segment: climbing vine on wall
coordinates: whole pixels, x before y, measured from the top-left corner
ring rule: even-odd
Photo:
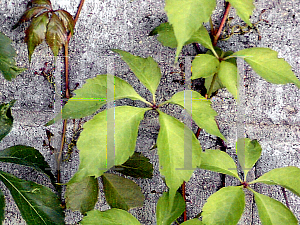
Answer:
[[[71,99],[67,91],[68,102],[64,105],[60,114],[45,125],[49,126],[64,119],[63,139],[60,154],[64,146],[66,120],[94,116],[84,124],[78,140],[72,142],[79,150],[80,162],[79,169],[67,184],[65,195],[61,197],[59,173],[55,176],[50,172],[50,168],[38,151],[28,146],[13,146],[0,152],[0,161],[13,163],[31,167],[45,174],[51,181],[58,194],[53,193],[49,188],[29,181],[24,181],[0,170],[0,180],[7,186],[20,209],[22,215],[28,224],[64,224],[64,199],[68,209],[80,211],[84,216],[80,224],[141,224],[127,210],[142,206],[145,199],[140,187],[133,181],[120,175],[136,178],[153,178],[153,167],[148,158],[135,151],[140,123],[147,111],[155,111],[160,127],[156,143],[153,148],[157,148],[159,160],[159,169],[168,190],[162,194],[157,203],[156,212],[156,224],[172,224],[184,212],[184,225],[202,224],[210,225],[221,224],[227,225],[238,223],[244,211],[245,205],[245,190],[252,191],[262,224],[298,224],[297,219],[288,207],[276,200],[255,191],[253,185],[259,183],[282,186],[300,197],[300,169],[293,166],[274,169],[251,181],[247,177],[248,173],[261,156],[262,149],[258,141],[247,138],[237,139],[236,150],[239,166],[235,162],[226,152],[218,149],[209,149],[203,150],[198,140],[201,128],[225,143],[226,138],[219,129],[215,117],[219,114],[212,109],[210,99],[216,91],[225,87],[235,99],[239,100],[237,58],[243,58],[258,75],[270,83],[279,84],[291,83],[300,88],[300,81],[292,71],[291,66],[272,49],[260,47],[244,49],[236,52],[224,51],[216,46],[226,22],[230,7],[234,7],[238,15],[248,26],[252,26],[250,19],[254,6],[253,1],[227,0],[226,9],[219,28],[215,28],[211,21],[211,17],[216,5],[216,1],[206,0],[183,1],[179,0],[165,0],[165,9],[169,21],[151,30],[150,36],[156,36],[159,42],[168,48],[176,48],[174,62],[176,62],[184,46],[194,43],[197,47],[200,43],[207,51],[203,54],[197,54],[192,61],[192,80],[204,79],[205,96],[194,90],[177,91],[171,98],[163,102],[157,102],[157,92],[162,76],[158,63],[151,57],[143,58],[121,50],[112,50],[123,59],[134,74],[152,95],[151,101],[147,101],[126,81],[116,76],[104,74],[86,80],[82,88],[75,90]],[[76,20],[65,10],[53,10],[50,0],[32,0],[30,5],[16,25],[25,22],[31,21],[25,32],[25,41],[28,47],[29,62],[36,47],[45,40],[56,57],[63,45],[67,54],[68,36],[73,34]],[[240,183],[236,186],[224,186],[209,197],[196,218],[186,219],[185,182],[188,182],[195,168],[217,172],[235,178]],[[10,80],[25,70],[16,66],[14,59],[15,51],[10,45],[10,40],[0,32],[0,69],[6,79]],[[10,109],[15,102],[0,105],[0,140],[11,131],[13,120]],[[178,105],[188,113],[199,128],[196,134],[166,108],[168,104]],[[98,198],[99,182],[98,177],[101,177],[105,198],[111,209],[105,211],[93,210]],[[125,98],[142,102],[143,108],[124,105],[97,111],[110,102]],[[4,196],[0,191],[0,220],[4,221]],[[203,23],[210,22],[211,31],[210,35]],[[180,187],[184,190],[181,194],[177,191]],[[39,198],[45,199],[42,203],[38,203]],[[51,207],[51,213],[44,208]],[[68,79],[66,79],[66,89],[68,89]]]

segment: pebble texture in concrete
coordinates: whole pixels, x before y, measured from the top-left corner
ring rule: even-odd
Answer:
[[[147,36],[151,30],[167,19],[163,0],[101,0],[97,1],[86,0],[69,46],[70,68],[70,86],[72,90],[78,82],[80,87],[84,84],[86,79],[91,78],[98,74],[105,74],[109,69],[108,60],[114,61],[114,74],[128,81],[147,100],[150,94],[134,76],[125,63],[109,49],[121,49],[143,57],[151,56],[159,63],[163,76],[157,93],[159,101],[168,99],[176,92],[185,89],[181,84],[173,82],[178,74],[170,73],[179,69],[173,66],[175,50],[163,47],[155,38]],[[243,98],[242,105],[238,105],[231,95],[225,90],[220,91],[212,100],[213,107],[219,114],[218,119],[221,131],[227,139],[227,152],[235,159],[235,143],[237,138],[244,134],[248,137],[259,141],[263,149],[262,156],[250,174],[252,179],[274,168],[286,166],[300,166],[300,128],[300,92],[295,85],[277,85],[269,84],[252,71],[248,65],[241,62],[239,67],[243,81]],[[55,87],[43,77],[35,74],[47,61],[49,67],[54,65],[53,57],[45,43],[39,46],[33,54],[32,62],[29,66],[26,45],[24,41],[24,24],[15,30],[11,29],[25,10],[28,0],[0,0],[0,30],[13,40],[13,45],[18,52],[17,63],[29,69],[9,83],[0,75],[0,102],[7,102],[12,99],[18,100],[12,110],[14,121],[13,131],[0,143],[0,149],[19,144],[32,146],[39,150],[55,170],[55,160],[48,148],[41,146],[46,138],[46,129],[50,130],[55,135],[51,145],[59,149],[62,124],[58,123],[47,128],[43,125],[51,119],[61,110],[60,99],[64,87],[63,56],[61,52],[56,62]],[[256,30],[243,35],[235,35],[227,41],[220,41],[219,46],[226,50],[236,51],[250,47],[268,47],[279,52],[279,57],[283,57],[292,67],[297,77],[300,78],[300,53],[299,49],[300,13],[300,2],[295,0],[255,0],[256,8],[252,17],[253,24],[263,18],[269,22],[261,21],[257,26],[261,36],[261,41]],[[159,129],[157,118],[152,113],[147,113],[140,127],[136,150],[149,157],[155,168],[153,179],[133,179],[141,188],[145,196],[144,206],[130,211],[142,224],[156,224],[155,213],[156,204],[162,192],[167,190],[159,174],[157,150],[149,150],[155,142]],[[220,184],[220,175],[208,171],[196,170],[187,185],[187,217],[192,218],[199,213],[207,198],[216,191]],[[4,224],[25,224],[8,190],[1,184],[6,197],[6,216]],[[19,177],[29,179],[46,185],[50,182],[34,171],[7,164],[1,164],[1,169],[10,172]],[[247,193],[247,206],[239,224],[260,224],[257,211],[251,194]],[[79,161],[78,150],[75,148],[70,161],[62,164],[62,182],[67,182],[77,170]],[[281,188],[276,186],[256,185],[254,189],[286,204]],[[80,1],[52,0],[53,7],[64,9],[75,15]],[[288,201],[291,209],[300,221],[300,198],[287,190]],[[202,132],[199,139],[203,149],[221,147],[216,144],[216,138]],[[66,210],[66,224],[76,224],[83,216],[79,213]],[[224,10],[224,2],[219,0],[213,19],[217,25]],[[96,208],[100,210],[108,209],[99,179],[100,185],[100,193]],[[183,119],[185,114],[177,107],[166,107],[167,111]],[[71,142],[73,122],[69,120],[66,141]],[[183,48],[183,55],[195,55],[193,45]],[[116,103],[143,106],[139,101],[123,100]],[[234,18],[232,24],[242,23],[232,8],[229,15]],[[226,176],[226,185],[237,185],[236,181]],[[245,122],[240,132],[241,120]],[[260,17],[261,10],[266,10]],[[193,130],[197,129],[194,125]]]

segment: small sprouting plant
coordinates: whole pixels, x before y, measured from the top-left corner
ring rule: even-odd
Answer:
[[[29,61],[30,61],[35,48],[39,45],[45,40],[48,45],[51,49],[54,55],[57,56],[62,46],[65,45],[68,39],[68,33],[73,34],[75,23],[73,18],[71,14],[64,10],[53,10],[52,5],[50,0],[31,0],[29,7],[22,16],[18,22],[15,27],[22,23],[30,21],[30,25],[28,27],[25,31],[25,41],[27,44],[28,49]]]

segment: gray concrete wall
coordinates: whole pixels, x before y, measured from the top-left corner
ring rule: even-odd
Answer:
[[[172,64],[175,50],[163,47],[155,38],[147,36],[151,30],[167,19],[163,9],[164,0],[101,0],[97,1],[86,0],[75,30],[75,34],[70,43],[70,87],[74,88],[76,83],[83,85],[86,79],[107,72],[107,56],[115,56],[108,49],[118,48],[143,57],[152,56],[161,66],[163,76],[158,93],[168,98],[184,87],[172,81],[174,75],[169,72],[177,70]],[[263,148],[262,158],[258,162],[256,168],[251,174],[253,178],[274,168],[293,165],[300,167],[299,155],[300,149],[300,106],[299,102],[300,92],[294,85],[272,85],[260,78],[246,64],[240,63],[239,67],[244,81],[244,98],[243,105],[239,106],[227,91],[223,90],[212,100],[214,109],[219,113],[218,119],[221,131],[227,139],[227,152],[234,157],[235,144],[238,134],[237,123],[244,117],[245,123],[243,128],[245,133],[249,138],[258,140]],[[41,152],[49,163],[55,168],[55,160],[48,148],[41,146],[46,136],[46,129],[50,129],[54,136],[52,146],[59,148],[62,124],[56,124],[47,128],[43,125],[60,111],[60,95],[63,73],[63,61],[62,52],[58,58],[55,77],[56,90],[42,76],[34,75],[46,62],[53,63],[53,57],[45,44],[38,47],[33,55],[31,64],[29,66],[26,45],[24,41],[24,26],[11,30],[26,8],[27,0],[0,0],[0,30],[13,40],[13,45],[18,53],[17,61],[19,65],[29,69],[10,83],[0,76],[0,100],[7,102],[12,99],[18,99],[12,111],[15,120],[13,130],[0,144],[0,149],[17,144],[33,146]],[[226,42],[220,42],[220,46],[225,50],[235,51],[249,47],[269,47],[279,52],[279,56],[291,64],[296,75],[300,77],[299,25],[300,19],[300,2],[293,0],[255,0],[256,7],[252,22],[256,22],[262,9],[267,9],[263,16],[270,23],[260,23],[259,28],[262,37],[260,42],[256,31],[244,35],[234,36]],[[166,190],[158,171],[158,159],[156,150],[148,151],[155,141],[159,130],[158,122],[151,114],[147,114],[141,124],[136,150],[150,158],[155,168],[154,177],[146,180],[134,179],[141,187],[146,199],[143,207],[129,211],[143,224],[155,224],[155,206],[161,192]],[[197,170],[187,184],[187,207],[188,217],[192,218],[199,213],[206,200],[220,184],[220,176],[215,173]],[[129,82],[143,97],[148,98],[146,89],[136,79],[125,64],[117,57],[112,57],[115,63],[115,74]],[[8,190],[1,184],[6,196],[6,215],[5,224],[25,224]],[[12,172],[19,177],[38,181],[44,184],[50,183],[39,174],[8,164],[1,164],[1,169]],[[239,224],[259,224],[257,211],[254,205],[252,196],[248,193],[245,213]],[[78,168],[78,152],[75,148],[70,161],[62,163],[63,182],[67,182]],[[280,187],[273,186],[257,185],[255,189],[285,203]],[[53,0],[54,8],[60,7],[75,15],[79,1]],[[287,190],[289,203],[293,212],[300,220],[300,199]],[[204,148],[217,148],[215,138],[202,132],[199,140]],[[66,211],[66,224],[73,224],[81,220],[81,215],[77,212]],[[101,190],[96,208],[102,210],[109,209]],[[220,0],[214,19],[218,23],[224,5]],[[71,140],[73,121],[68,121],[67,142]],[[194,55],[195,51],[191,45],[183,50],[183,55]],[[177,107],[168,108],[181,118],[183,114]],[[138,106],[139,103],[128,100],[119,102]],[[234,180],[227,178],[226,185],[237,184]],[[232,9],[230,15],[236,18],[233,22],[240,22]],[[159,193],[150,193],[154,190]],[[54,107],[50,108],[51,103]]]

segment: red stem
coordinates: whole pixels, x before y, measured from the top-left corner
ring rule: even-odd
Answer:
[[[67,40],[64,46],[64,50],[65,68],[65,98],[68,99],[70,98],[69,83],[69,72],[68,67],[69,69],[68,50],[69,42],[72,35],[71,31],[67,36]],[[64,120],[63,123],[63,127],[61,143],[60,149],[58,153],[57,162],[57,183],[61,183],[60,163],[61,164],[63,150],[65,142],[65,137],[67,126],[67,120]],[[82,7],[84,3],[84,0],[81,0],[75,17],[74,20],[74,27],[78,20]]]
[[[76,15],[74,19],[74,28],[76,23],[77,22],[81,11],[85,0],[81,0],[77,11]],[[73,34],[69,33],[67,41],[69,42],[72,35]]]
[[[185,190],[186,182],[184,181],[182,185],[182,193],[185,203],[186,201],[186,196],[185,192],[186,188]],[[184,220],[185,221],[187,221],[187,212],[185,207],[185,210],[183,214]]]
[[[216,46],[218,40],[224,27],[226,21],[230,10],[231,6],[229,2],[227,2],[227,3],[224,15],[221,22],[220,26],[217,33],[214,37],[213,45]]]

